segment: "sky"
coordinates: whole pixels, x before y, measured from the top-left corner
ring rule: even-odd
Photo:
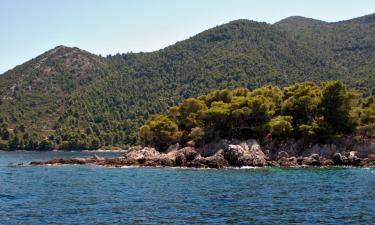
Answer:
[[[190,37],[209,28],[238,19],[247,19],[264,22],[273,23],[289,16],[303,16],[333,22],[349,19],[369,14],[375,13],[375,4],[373,0],[219,0],[0,0],[0,74],[39,55],[46,51],[59,45],[78,47],[93,53],[104,55],[131,52],[146,52],[160,49]]]

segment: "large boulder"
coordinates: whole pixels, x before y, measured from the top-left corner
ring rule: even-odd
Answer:
[[[278,159],[280,159],[284,157],[287,158],[289,158],[289,154],[288,153],[284,151],[280,151],[279,153],[278,151],[277,158]]]
[[[352,151],[350,152],[349,153],[347,157],[349,166],[350,165],[355,166],[356,166],[360,165],[361,161],[361,160],[357,155],[358,152],[356,151]]]
[[[190,162],[194,160],[199,154],[197,150],[193,147],[184,147],[184,148],[176,150],[171,151],[167,153],[167,155],[170,159],[174,159],[176,166],[186,166],[187,162]]]
[[[223,151],[223,155],[226,160],[230,165],[235,166],[265,166],[267,165],[266,156],[261,149],[257,141],[251,139],[244,142],[240,142],[239,144],[231,144]]]
[[[175,166],[175,159],[170,157],[166,154],[161,153],[154,148],[146,147],[142,148],[134,148],[128,151],[128,153],[124,156],[126,160],[123,160],[123,163],[132,163],[131,165],[152,166]]]
[[[319,155],[317,154],[313,154],[308,157],[304,157],[301,164],[303,165],[312,166],[319,166],[321,165],[321,161]]]
[[[371,154],[369,155],[367,156],[369,157],[364,158],[361,162],[361,166],[370,167],[375,167],[375,155]]]
[[[344,165],[344,161],[346,160],[346,158],[344,159],[344,155],[343,157],[341,153],[335,153],[333,156],[332,160],[335,165]]]
[[[277,162],[279,166],[284,167],[297,167],[299,166],[298,161],[299,160],[295,157],[293,157],[285,158],[287,157],[283,157],[279,159],[278,158]]]
[[[229,167],[229,164],[225,159],[222,153],[222,151],[220,151],[215,154],[211,156],[207,157],[203,157],[199,156],[197,157],[192,161],[187,163],[188,166],[193,167],[199,167],[218,168],[222,168]]]
[[[344,152],[343,154],[339,153],[335,153],[332,159],[335,165],[342,165],[357,166],[361,165],[361,158],[357,157],[357,153],[356,151],[355,151],[348,152]]]
[[[140,164],[144,164],[147,161],[154,161],[160,158],[161,153],[154,148],[146,147],[144,148],[139,149],[135,149],[133,150],[128,152],[125,156],[128,160],[136,161]]]
[[[334,162],[332,160],[328,159],[325,159],[321,160],[321,166],[328,167],[329,166],[333,166],[334,164]]]

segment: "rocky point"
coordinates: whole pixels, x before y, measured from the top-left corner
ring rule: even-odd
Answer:
[[[375,166],[375,148],[369,148],[369,143],[364,143],[368,148],[364,148],[366,153],[355,151],[347,151],[349,148],[342,148],[331,145],[327,151],[327,146],[319,146],[315,145],[310,149],[301,152],[311,152],[310,155],[297,154],[293,151],[298,151],[298,149],[292,149],[293,155],[291,155],[291,146],[288,151],[273,149],[266,145],[262,148],[258,141],[251,139],[246,141],[232,140],[221,140],[215,143],[211,143],[202,147],[182,147],[178,144],[172,145],[164,152],[159,151],[155,148],[138,146],[130,148],[124,155],[114,158],[105,158],[96,156],[89,158],[55,159],[43,162],[31,162],[30,165],[51,165],[74,164],[94,164],[100,166],[121,167],[128,166],[168,167],[218,168],[239,167],[249,166],[256,167],[274,166],[275,167],[293,167],[316,166]],[[290,145],[297,148],[297,144],[293,143]],[[323,150],[324,154],[317,154]],[[361,149],[359,145],[355,149]],[[285,149],[285,145],[284,147],[279,149]]]

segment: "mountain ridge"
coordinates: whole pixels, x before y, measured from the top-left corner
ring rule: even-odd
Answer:
[[[104,145],[137,144],[137,128],[154,113],[163,113],[171,106],[186,98],[204,94],[215,89],[243,87],[253,89],[265,84],[275,84],[281,87],[296,82],[311,81],[317,83],[328,80],[337,79],[344,81],[352,88],[357,88],[367,94],[375,94],[375,65],[373,65],[375,44],[374,29],[371,19],[374,13],[366,16],[352,19],[346,22],[329,23],[301,17],[290,17],[273,24],[241,19],[211,28],[185,40],[159,50],[145,53],[129,53],[112,55],[101,57],[76,47],[58,46],[0,75],[0,119],[5,122],[10,130],[24,125],[39,141],[46,137],[52,142],[78,143],[85,138]]]

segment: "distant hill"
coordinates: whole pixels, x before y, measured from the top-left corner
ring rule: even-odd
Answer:
[[[1,98],[0,111],[2,115],[6,117],[10,125],[23,124],[38,132],[53,129],[55,121],[65,109],[65,98],[69,98],[71,94],[86,86],[94,80],[102,79],[106,73],[107,60],[77,48],[71,48],[59,46],[7,72],[0,76],[0,94]]]
[[[327,80],[338,79],[368,94],[375,94],[375,14],[349,20],[332,23],[301,17],[290,17],[273,24],[262,23],[246,20],[237,20],[205,31],[195,36],[155,52],[119,54],[103,58],[79,49],[59,46],[7,72],[0,76],[0,120],[11,130],[26,130],[27,136],[40,141],[48,136],[51,144],[63,145],[67,148],[91,148],[103,145],[115,145],[134,144],[138,141],[137,132],[139,125],[153,114],[165,112],[168,107],[175,105],[181,100],[185,98],[204,94],[214,89],[245,87],[251,89],[269,83],[281,86],[295,82],[310,81],[318,83]],[[22,134],[16,132],[11,138]]]

